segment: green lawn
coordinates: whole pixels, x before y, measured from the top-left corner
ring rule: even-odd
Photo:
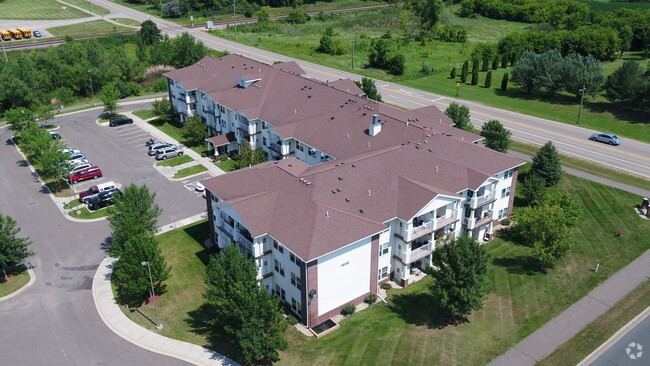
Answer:
[[[49,28],[46,30],[55,36],[79,36],[103,34],[122,32],[128,32],[133,31],[133,28],[116,25],[103,20],[95,20],[92,21],[69,25]]]
[[[215,165],[225,172],[230,172],[236,170],[236,168],[235,161],[231,159],[226,159],[228,160],[217,162]]]
[[[53,0],[34,0],[30,1],[16,0],[4,0],[0,2],[0,16],[4,19],[29,20],[49,20],[70,19],[90,17],[90,15],[75,8],[67,7],[61,3]]]
[[[172,167],[176,166],[193,161],[195,160],[191,157],[187,155],[181,155],[183,156],[176,157],[156,163],[157,166],[163,166]]]
[[[88,219],[93,219],[100,218],[108,216],[109,212],[107,208],[105,208],[93,211],[89,211],[87,207],[79,208],[80,214],[77,214],[76,211],[70,211],[69,210],[68,215],[74,218],[87,220]]]
[[[138,27],[142,24],[141,23],[133,19],[129,18],[111,18],[111,20],[115,21],[122,24],[130,26],[134,26]]]
[[[13,275],[13,277],[10,281],[6,282],[2,282],[3,275],[0,271],[0,298],[8,295],[12,293],[17,291],[28,283],[30,278],[28,271],[27,271],[23,265],[19,267],[6,270],[8,275]]]
[[[601,316],[586,327],[570,340],[563,344],[554,352],[543,360],[537,363],[537,366],[553,366],[563,364],[577,364],[606,341],[636,316],[645,310],[650,302],[650,282],[646,281],[633,290],[622,300]]]
[[[84,203],[80,202],[78,198],[76,198],[64,204],[64,208],[67,209],[74,208],[79,206],[83,204]]]
[[[145,120],[155,117],[154,113],[153,115],[153,110],[149,109],[144,109],[142,110],[137,110],[132,112],[133,114],[142,119]]]
[[[394,7],[369,11],[347,13],[326,22],[314,20],[302,25],[280,25],[277,32],[252,33],[252,25],[242,25],[238,27],[237,42],[345,71],[353,71],[362,75],[452,97],[456,95],[456,82],[460,80],[460,69],[464,61],[470,58],[471,52],[475,45],[482,42],[494,42],[507,33],[527,29],[533,25],[528,24],[489,19],[481,17],[474,19],[457,17],[454,13],[458,5],[446,8],[442,16],[442,23],[452,25],[462,25],[468,29],[468,43],[452,43],[433,41],[422,47],[419,42],[413,41],[408,44],[396,42],[394,49],[406,57],[406,71],[404,75],[394,77],[383,70],[362,67],[366,64],[371,38],[380,36],[390,29],[393,38],[399,38],[399,29],[396,21],[399,9]],[[507,92],[501,92],[500,86],[503,75],[509,68],[492,70],[492,88],[484,88],[485,72],[480,72],[478,85],[464,84],[460,86],[459,98],[481,102],[485,104],[547,119],[572,124],[576,122],[579,106],[577,97],[562,92],[556,96],[530,95],[510,83]],[[622,136],[650,142],[650,124],[642,111],[620,108],[608,102],[601,94],[594,98],[586,97],[581,119],[581,126],[599,131],[612,132]],[[345,29],[336,36],[346,50],[346,54],[339,56],[321,54],[316,51],[325,26],[331,26],[336,30]],[[210,31],[210,33],[234,41],[232,29]],[[609,74],[624,61],[618,60],[611,63],[604,63],[604,70]],[[420,71],[426,62],[433,68],[433,74],[426,76]],[[355,40],[355,69],[351,69],[353,36]],[[449,76],[452,67],[458,68],[457,78],[451,80]],[[638,59],[641,55],[631,52],[623,57]],[[417,99],[422,97],[404,94],[409,98]],[[331,79],[336,79],[340,76],[334,74]]]
[[[434,282],[428,278],[401,290],[390,290],[388,299],[393,309],[379,303],[342,321],[340,329],[320,339],[305,337],[289,326],[286,333],[290,348],[281,354],[280,365],[328,364],[345,365],[389,365],[398,364],[421,365],[483,365],[500,355],[581,298],[596,286],[649,248],[650,223],[637,217],[632,208],[639,202],[637,196],[612,188],[571,176],[565,176],[558,188],[576,195],[586,211],[573,233],[576,244],[570,253],[555,269],[543,274],[534,270],[530,258],[531,248],[516,245],[498,237],[487,245],[493,259],[489,271],[494,290],[488,297],[482,310],[471,315],[468,322],[457,327],[447,326],[436,313],[433,299],[428,290]],[[205,288],[201,279],[203,267],[198,258],[202,258],[200,244],[207,236],[206,224],[192,236],[181,230],[172,232],[180,238],[171,240],[161,234],[160,241],[164,255],[172,264],[172,276],[168,283],[168,293],[163,296],[159,305],[165,327],[163,334],[209,347],[230,356],[232,352],[221,339],[207,339],[204,313],[209,310],[200,297]],[[137,322],[146,323],[142,316],[134,313]],[[620,229],[626,234],[618,239],[614,234]],[[152,311],[145,306],[143,312],[151,318]],[[595,264],[600,264],[599,273],[594,273]]]
[[[65,2],[79,7],[85,11],[89,11],[93,13],[94,14],[101,15],[105,15],[110,14],[110,11],[102,7],[96,5],[88,1],[84,0],[62,0],[65,1]]]
[[[208,170],[206,167],[200,164],[197,164],[180,170],[176,172],[176,173],[173,177],[174,179],[178,179],[186,177],[203,172]]]
[[[173,139],[174,139],[182,144],[187,147],[189,145],[186,140],[183,136],[183,127],[177,122],[172,121],[170,122],[165,122],[158,119],[152,121],[148,121],[148,123],[154,126]],[[207,148],[204,144],[200,146],[193,146],[189,148],[203,157],[207,157]]]

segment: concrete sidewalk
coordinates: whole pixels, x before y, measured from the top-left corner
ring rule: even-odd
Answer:
[[[506,353],[493,361],[488,365],[497,366],[533,366],[538,361],[543,359],[564,343],[569,340],[588,324],[599,317],[631,291],[639,285],[650,278],[650,249],[593,290],[586,296],[574,304],[535,332],[524,339]]]
[[[238,365],[236,362],[211,350],[192,344],[168,338],[146,329],[136,324],[123,314],[113,295],[110,281],[113,265],[116,259],[108,257],[101,262],[93,280],[92,292],[95,304],[99,314],[104,323],[115,333],[129,342],[153,352],[169,356],[197,365]]]

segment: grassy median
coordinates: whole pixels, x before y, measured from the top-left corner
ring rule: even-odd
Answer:
[[[12,279],[7,282],[3,282],[2,273],[0,273],[0,298],[1,298],[17,291],[23,287],[29,282],[30,276],[27,270],[24,266],[20,266],[12,268],[6,270],[7,274],[13,276]]]

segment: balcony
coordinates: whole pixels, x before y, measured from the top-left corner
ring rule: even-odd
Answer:
[[[406,240],[408,242],[413,240],[417,238],[430,233],[434,231],[434,221],[427,221],[422,224],[407,231]]]
[[[220,227],[227,233],[232,237],[234,237],[234,228],[226,221],[222,219],[220,221]]]
[[[458,220],[458,210],[455,210],[443,216],[437,217],[435,220],[434,230],[437,230],[445,227],[445,226],[450,224]]]
[[[416,261],[431,254],[433,250],[435,247],[434,243],[428,240],[427,244],[424,245],[415,249],[411,250],[408,256],[407,263],[411,263]]]
[[[252,255],[253,253],[253,244],[249,239],[237,232],[237,234],[235,238],[233,239],[243,245]]]
[[[479,197],[475,197],[471,198],[469,204],[471,208],[476,208],[495,200],[496,195],[496,191],[494,190],[490,190],[492,191],[485,192],[485,194]]]
[[[481,216],[482,217],[476,218],[465,218],[463,224],[468,227],[467,228],[471,230],[480,226],[492,220],[492,213],[490,212],[489,214]]]
[[[277,142],[273,142],[267,147],[273,151],[281,155],[283,154],[282,149],[283,151],[282,141],[275,141]]]

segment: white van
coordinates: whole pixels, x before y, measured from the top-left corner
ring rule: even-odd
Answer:
[[[116,188],[116,184],[112,181],[103,183],[91,187],[86,191],[79,193],[79,202],[87,203],[92,198],[98,195],[103,192],[111,190]]]

